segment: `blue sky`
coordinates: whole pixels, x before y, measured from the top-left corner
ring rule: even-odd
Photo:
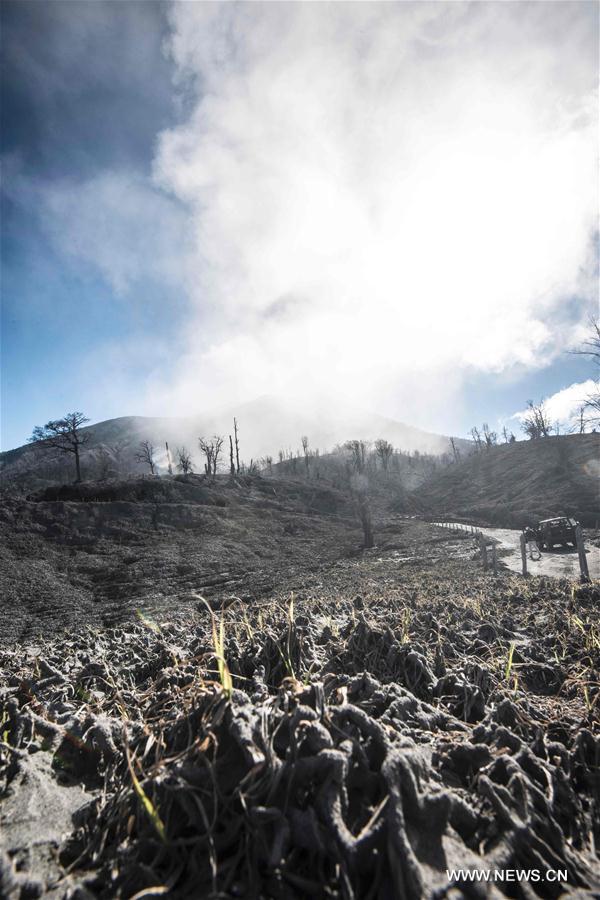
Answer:
[[[130,414],[192,414],[273,392],[289,398],[316,396],[365,407],[435,431],[465,434],[476,421],[499,427],[531,399],[552,396],[593,377],[587,361],[566,352],[583,337],[587,317],[597,309],[597,106],[594,93],[598,72],[596,3],[476,4],[223,4],[26,1],[2,3],[2,159],[2,448],[23,444],[34,426],[77,408],[94,420]]]
[[[6,181],[2,201],[2,444],[4,448],[23,443],[34,425],[73,408],[84,408],[96,420],[134,410],[120,408],[114,396],[103,397],[102,387],[111,377],[101,362],[104,353],[110,354],[115,342],[148,341],[156,334],[176,340],[177,315],[184,300],[182,294],[163,302],[164,285],[151,279],[136,279],[136,293],[143,294],[143,310],[131,296],[124,299],[94,264],[69,256],[67,248],[55,239],[52,231],[62,226],[44,207],[45,192],[66,181],[74,188],[106,172],[121,171],[142,179],[149,176],[156,133],[178,120],[171,84],[172,68],[160,50],[167,30],[163,8],[158,4],[57,3],[3,3],[2,151]],[[140,354],[131,366],[126,357],[118,361],[134,397],[156,362],[153,356]]]

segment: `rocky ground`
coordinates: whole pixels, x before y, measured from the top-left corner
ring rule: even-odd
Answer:
[[[28,630],[19,642],[0,649],[0,897],[101,897],[323,898],[518,897],[597,896],[600,889],[600,663],[599,588],[565,580],[482,573],[471,538],[398,517],[379,522],[376,550],[358,553],[353,526],[331,518],[329,539],[321,521],[305,540],[306,558],[277,569],[278,554],[269,571],[271,590],[251,596],[242,583],[214,589],[207,604],[197,596],[166,606],[127,607],[122,622],[114,627],[71,627],[61,634]],[[479,885],[450,883],[446,869],[539,870],[542,880]],[[567,883],[546,881],[546,871],[565,869]]]

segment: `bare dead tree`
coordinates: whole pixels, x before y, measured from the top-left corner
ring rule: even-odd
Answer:
[[[532,400],[528,400],[527,405],[529,411],[522,421],[522,429],[530,439],[538,439],[547,437],[553,432],[544,399],[535,405]]]
[[[363,440],[349,440],[344,445],[344,449],[350,453],[352,466],[357,473],[361,474],[365,471],[367,455],[369,447],[368,442]]]
[[[140,441],[138,453],[136,452],[135,457],[137,461],[149,467],[151,475],[156,475],[156,465],[154,457],[155,449],[152,443],[148,440]]]
[[[213,453],[212,442],[209,441],[203,438],[199,438],[198,441],[199,447],[201,451],[205,456],[206,460],[204,466],[205,470],[205,474],[210,475],[212,472],[212,457]]]
[[[223,437],[215,435],[213,439],[214,450],[213,453],[213,475],[216,475],[219,455],[220,455],[223,443]]]
[[[238,419],[234,418],[234,434],[235,438],[234,442],[235,444],[236,466],[236,471],[239,475],[240,469],[239,450],[238,429],[237,420]]]
[[[175,448],[176,452],[177,468],[181,473],[185,475],[189,474],[193,471],[191,454],[190,453],[185,446]]]
[[[473,426],[470,431],[475,447],[477,452],[481,450],[483,443],[481,434],[476,426]]]
[[[310,460],[309,443],[309,438],[305,435],[301,437],[301,442],[304,457],[306,472],[308,476],[309,470]]]
[[[483,423],[482,428],[483,435],[486,447],[488,449],[497,443],[497,433],[490,429],[488,423]]]
[[[384,439],[377,439],[374,444],[376,456],[380,458],[383,470],[387,472],[388,470],[390,460],[394,452],[394,448],[391,443]]]
[[[74,455],[76,470],[76,482],[78,483],[82,480],[81,475],[80,454],[81,448],[88,440],[90,436],[81,433],[81,427],[90,420],[81,412],[72,412],[60,419],[48,421],[44,426],[35,426],[28,442],[35,443],[39,442],[46,448],[53,448],[64,454],[70,453]]]
[[[366,494],[359,494],[358,503],[359,515],[363,531],[363,545],[365,549],[371,549],[374,545],[374,539],[371,512],[368,495]]]
[[[223,442],[223,437],[215,435],[209,440],[202,437],[198,439],[200,448],[206,457],[205,470],[206,474],[216,476],[219,453],[220,454]]]
[[[577,421],[572,424],[569,430],[571,434],[585,434],[588,426],[594,424],[594,419],[587,414],[588,404],[586,402],[581,405],[577,411]]]
[[[598,426],[600,423],[600,382],[598,382],[593,392],[585,399],[585,409],[589,411],[586,421],[593,426]]]
[[[198,440],[199,448],[206,458],[205,465],[205,473],[209,475],[212,473],[212,461],[213,451],[212,442],[209,441],[199,436]]]
[[[591,317],[589,321],[589,331],[587,339],[583,342],[579,348],[570,352],[579,355],[584,355],[590,357],[596,366],[600,368],[600,319],[597,317]]]
[[[453,454],[454,462],[458,462],[460,458],[460,452],[454,437],[450,437],[450,443]]]
[[[173,474],[172,460],[168,442],[165,442],[167,462],[168,472],[169,476]]]
[[[229,435],[230,457],[230,474],[232,478],[236,472],[234,461],[233,441],[231,435]]]
[[[571,352],[589,357],[596,368],[600,368],[600,319],[591,316],[589,324],[589,330],[588,337],[579,348]],[[600,378],[595,381],[594,388],[584,401],[584,406],[588,413],[586,419],[589,424],[596,426],[600,424]]]

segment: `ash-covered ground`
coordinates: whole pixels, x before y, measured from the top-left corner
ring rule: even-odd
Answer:
[[[50,488],[24,498],[8,494],[0,500],[0,633],[5,640],[27,641],[37,634],[54,634],[59,628],[77,628],[86,624],[108,627],[130,619],[138,609],[151,613],[193,608],[199,596],[215,596],[218,605],[223,597],[239,596],[248,602],[269,595],[360,549],[362,536],[348,494],[324,483],[242,476],[233,480],[221,475],[215,479],[192,475],[157,479],[136,479]]]
[[[342,508],[291,515],[289,505],[255,519],[274,534],[269,555],[241,572],[222,553],[221,570],[241,577],[202,593],[193,573],[180,594],[156,593],[144,606],[141,592],[122,604],[120,623],[102,622],[102,598],[94,601],[82,590],[80,605],[37,628],[30,610],[15,643],[5,642],[0,653],[0,895],[10,897],[97,898],[169,896],[176,898],[380,898],[597,896],[600,889],[600,661],[599,588],[565,580],[482,573],[472,539],[395,515],[376,521],[376,549],[360,553],[358,529]],[[535,873],[532,880],[481,884],[450,881],[446,871],[460,869],[508,872],[519,869]],[[173,527],[171,551],[193,537]],[[153,558],[136,529],[137,555]],[[120,611],[115,598],[104,598],[114,622]],[[55,536],[42,536],[49,553],[58,553]],[[566,881],[550,881],[545,873],[566,870]],[[105,536],[97,529],[95,551],[106,549]],[[80,610],[97,609],[87,622]],[[54,555],[43,563],[56,571]]]

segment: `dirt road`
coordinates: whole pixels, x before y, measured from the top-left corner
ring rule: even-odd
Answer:
[[[555,548],[552,552],[544,551],[539,555],[540,559],[533,559],[528,555],[528,572],[533,575],[548,575],[557,577],[578,578],[580,573],[577,550],[571,547],[565,548]],[[520,541],[521,531],[514,529],[484,528],[477,527],[479,531],[487,537],[497,542],[502,561],[511,571],[522,572]],[[600,578],[600,549],[586,542],[586,554],[590,577],[594,579]],[[467,528],[472,527],[461,522],[460,527]],[[458,523],[447,523],[454,526],[459,527]]]
[[[534,557],[540,556],[537,560],[527,556],[528,571],[534,575],[550,575],[558,577],[578,578],[580,573],[577,549],[571,547],[565,548],[560,547],[551,551],[535,552]],[[509,551],[508,555],[503,557],[503,561],[512,571],[521,571],[521,559],[520,538],[521,532],[517,530],[488,528],[490,529],[481,529],[486,536],[499,541],[499,549]],[[596,547],[586,544],[586,554],[590,577],[595,579],[600,577],[600,550]]]

